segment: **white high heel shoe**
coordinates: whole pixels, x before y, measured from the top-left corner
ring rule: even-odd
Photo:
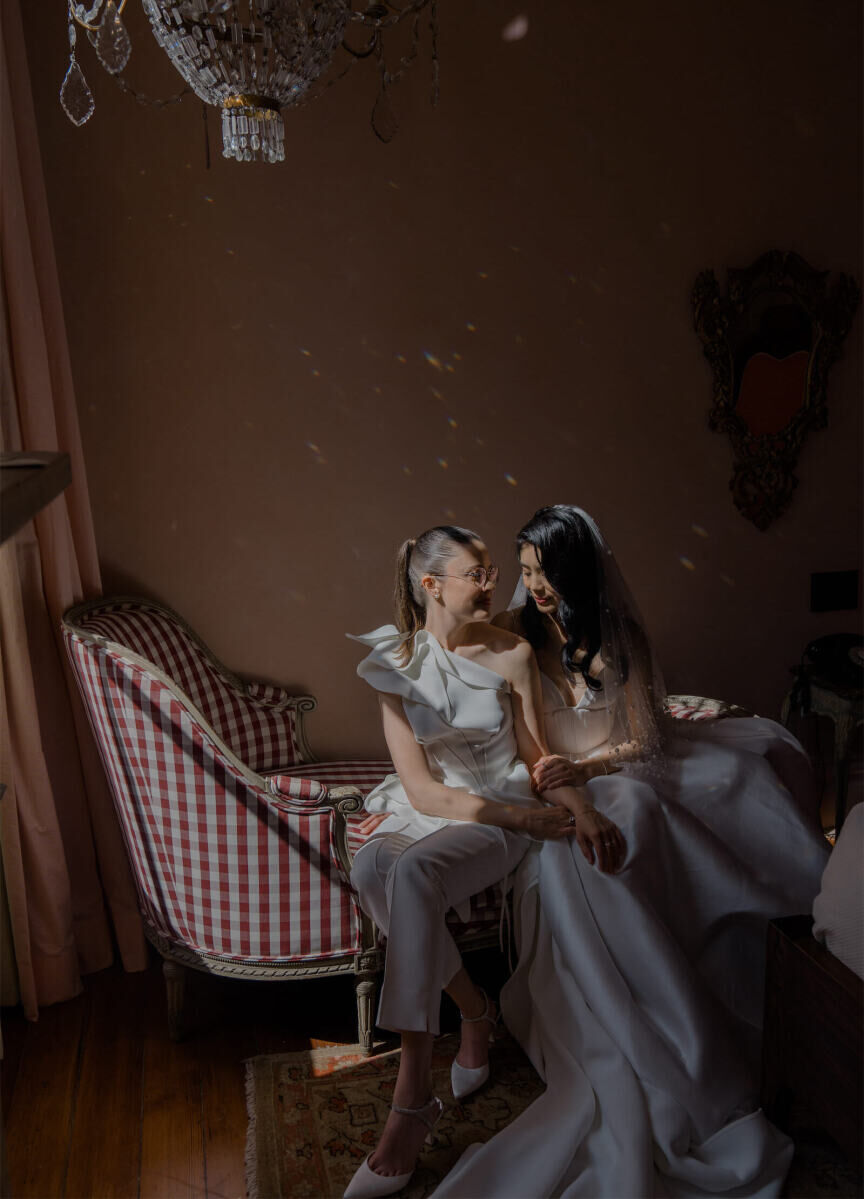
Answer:
[[[465,1097],[477,1090],[489,1079],[489,1067],[488,1062],[482,1066],[474,1068],[465,1067],[461,1065],[454,1059],[451,1068],[451,1084],[453,1095],[457,1100]],[[485,1002],[484,1014],[474,1018],[466,1017],[460,1012],[462,1023],[476,1023],[487,1020],[492,1027],[489,1037],[489,1044],[494,1043],[494,1031],[498,1018],[491,1015],[491,1004],[487,994],[482,991]]]
[[[377,1173],[369,1165],[367,1156],[358,1168],[344,1192],[344,1199],[379,1199],[394,1194],[407,1185],[413,1175],[414,1170],[399,1174],[386,1176]],[[414,1109],[391,1105],[392,1110],[400,1114],[413,1116],[426,1125],[429,1131],[425,1140],[427,1144],[431,1143],[433,1127],[444,1111],[444,1104],[437,1096],[433,1096],[423,1106]],[[426,1114],[429,1108],[433,1109],[431,1115]]]

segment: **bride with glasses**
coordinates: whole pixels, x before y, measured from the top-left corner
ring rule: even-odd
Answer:
[[[403,544],[396,563],[396,623],[357,638],[371,650],[357,671],[379,694],[384,732],[396,771],[367,797],[366,809],[385,818],[355,856],[351,877],[363,908],[388,938],[377,1023],[401,1034],[402,1052],[391,1112],[376,1150],[362,1163],[345,1192],[347,1199],[363,1199],[395,1193],[408,1183],[420,1150],[444,1105],[431,1091],[431,1047],[438,1032],[442,988],[454,999],[463,1016],[461,1044],[452,1068],[451,1085],[458,1099],[477,1089],[488,1077],[488,1045],[498,1015],[494,1005],[470,979],[444,921],[450,907],[466,917],[470,896],[492,884],[505,884],[533,844],[573,840],[588,868],[614,873],[626,850],[618,827],[590,804],[582,787],[556,786],[551,804],[540,803],[529,773],[543,755],[540,678],[530,645],[512,633],[489,626],[492,596],[498,574],[480,537],[468,530],[444,525]]]

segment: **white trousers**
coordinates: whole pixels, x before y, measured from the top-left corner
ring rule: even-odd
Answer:
[[[370,838],[359,850],[352,865],[351,882],[358,893],[361,906],[387,937],[387,952],[377,1020],[377,1025],[388,1030],[439,1033],[441,991],[462,967],[461,957],[444,919],[449,909],[465,903],[472,895],[506,879],[519,863],[532,842],[527,836],[494,826],[460,822],[415,840],[403,832]]]

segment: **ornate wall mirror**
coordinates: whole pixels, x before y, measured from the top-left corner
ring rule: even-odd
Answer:
[[[729,435],[735,460],[730,486],[737,509],[763,531],[788,507],[798,481],[794,473],[800,449],[808,431],[827,424],[826,390],[828,370],[838,355],[860,299],[860,290],[851,276],[817,271],[796,254],[771,250],[745,269],[729,269],[725,295],[711,269],[699,274],[691,294],[695,325],[714,375],[713,401],[709,416],[709,428]]]

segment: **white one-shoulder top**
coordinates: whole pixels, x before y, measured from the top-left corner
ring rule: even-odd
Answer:
[[[392,625],[386,625],[370,633],[352,638],[372,648],[358,667],[358,675],[378,691],[399,696],[416,739],[423,748],[433,777],[447,786],[464,789],[489,799],[524,805],[535,803],[528,769],[518,758],[509,681],[482,665],[445,649],[426,629],[416,633],[411,659],[403,666],[397,655],[405,637]],[[364,807],[370,812],[385,812],[392,818],[378,827],[379,834],[401,832],[415,839],[458,821],[417,812],[411,803],[397,775],[393,773],[367,796]]]

